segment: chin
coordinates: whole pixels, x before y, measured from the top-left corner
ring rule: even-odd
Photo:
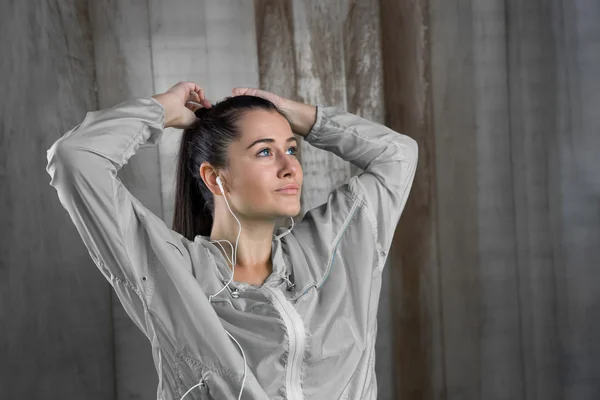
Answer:
[[[301,206],[299,205],[296,207],[289,207],[284,210],[279,209],[279,218],[288,218],[297,216],[300,212],[301,210]]]

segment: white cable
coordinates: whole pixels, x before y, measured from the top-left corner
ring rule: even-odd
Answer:
[[[224,252],[227,259],[232,265],[232,275],[229,281],[217,292],[209,296],[209,303],[211,303],[213,298],[226,288],[230,284],[234,277],[235,266],[237,259],[237,250],[239,238],[241,234],[241,223],[232,211],[229,205],[223,189],[220,177],[217,177],[217,183],[219,186],[226,202],[227,207],[238,223],[240,229],[237,236],[235,250],[232,244],[227,240],[212,240],[209,242],[218,244]],[[239,393],[238,400],[240,400],[245,383],[247,371],[247,366],[246,357],[242,347],[236,339],[226,330],[225,331],[231,339],[233,339],[240,349],[244,360],[244,372],[241,389]],[[223,241],[229,243],[232,249],[233,262],[229,257],[223,247],[219,242]],[[294,226],[294,221],[291,216],[292,222],[292,227],[286,233],[276,236],[278,238],[287,234],[290,233]],[[202,381],[188,390],[180,400],[181,400],[193,389],[201,384]]]
[[[246,378],[246,370],[247,366],[246,357],[244,352],[241,346],[237,340],[226,330],[225,329],[226,333],[230,336],[230,338],[234,340],[240,349],[242,353],[244,361],[244,373],[242,382],[242,386],[238,397],[238,400],[242,399],[241,398],[242,393]]]
[[[242,227],[240,222],[231,209],[228,203],[222,184],[220,177],[217,177],[217,182],[220,188],[226,202],[227,207],[238,223],[239,227],[239,231],[236,240],[236,245],[234,250],[232,245],[229,241],[225,240],[219,240],[211,241],[211,243],[216,242],[223,250],[228,260],[232,265],[232,274],[230,280],[216,293],[209,296],[209,302],[211,302],[213,297],[217,295],[227,287],[231,282],[234,279],[235,265],[237,261],[237,249]],[[243,390],[245,384],[247,368],[247,364],[245,354],[242,347],[236,339],[226,330],[225,330],[228,335],[234,340],[240,349],[244,360],[244,372],[241,389],[239,393],[238,400],[240,400]],[[229,243],[232,248],[232,252],[233,262],[229,258],[222,245],[219,242],[224,241]]]
[[[180,400],[184,400],[182,399],[193,389],[201,384],[201,382],[199,382],[199,383],[190,388],[181,398]]]

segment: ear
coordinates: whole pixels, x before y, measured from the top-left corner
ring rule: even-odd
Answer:
[[[217,182],[218,173],[208,162],[204,162],[200,167],[199,172],[200,176],[203,180],[208,189],[216,196],[220,196],[223,195],[219,186]]]

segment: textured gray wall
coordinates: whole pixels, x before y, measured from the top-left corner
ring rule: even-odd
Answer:
[[[517,1],[423,0],[414,2],[381,1],[383,57],[387,124],[416,138],[420,145],[419,170],[399,227],[391,281],[402,294],[393,308],[397,399],[600,399],[600,230],[598,183],[600,174],[600,90],[600,4],[596,1]]]
[[[0,356],[0,386],[3,398],[113,398],[115,389],[113,326],[110,287],[94,265],[73,224],[50,186],[46,166],[46,151],[58,137],[81,121],[88,110],[96,109],[94,48],[86,1],[65,1],[60,3],[34,2],[15,2],[2,5],[0,29],[0,89],[3,99],[0,103],[0,223],[2,230],[0,245]]]

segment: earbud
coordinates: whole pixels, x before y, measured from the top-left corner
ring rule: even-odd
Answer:
[[[216,179],[216,181],[221,190],[221,191],[224,195],[224,190],[222,184],[221,178],[218,176]]]

